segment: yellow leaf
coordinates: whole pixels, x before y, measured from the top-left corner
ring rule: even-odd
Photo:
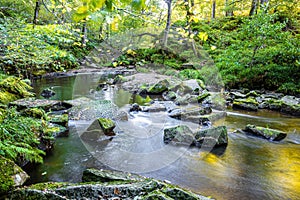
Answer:
[[[199,40],[206,41],[208,38],[208,34],[205,32],[199,32],[198,37],[201,39]]]
[[[217,47],[213,45],[212,47],[211,45],[211,50],[215,50]]]
[[[113,62],[113,66],[115,67],[119,64],[117,62]]]

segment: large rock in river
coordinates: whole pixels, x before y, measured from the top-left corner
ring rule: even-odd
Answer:
[[[1,156],[0,157],[0,195],[4,194],[11,190],[14,187],[23,185],[28,178],[29,180],[29,177],[26,172],[25,172],[18,166],[12,161]]]
[[[286,133],[281,131],[268,128],[266,128],[258,126],[248,124],[243,131],[245,131],[247,133],[267,139],[271,141],[279,141],[285,138],[287,134]]]
[[[52,111],[57,111],[64,110],[68,109],[72,107],[72,105],[68,103],[55,100],[37,99],[31,98],[27,98],[29,99],[20,99],[10,103],[9,105],[11,106],[15,106],[20,110],[31,108],[38,108],[42,109],[47,112],[51,110]]]
[[[126,200],[139,199],[145,199],[152,200],[156,199],[169,200],[176,199],[199,200],[206,200],[211,199],[180,188],[160,181],[135,175],[130,176],[129,173],[117,172],[105,170],[100,171],[93,169],[88,169],[83,175],[83,180],[91,181],[93,182],[75,184],[69,183],[42,183],[14,190],[10,195],[8,199],[34,199],[43,200],[54,199],[75,200],[88,199],[92,200],[105,199],[122,199]]]
[[[194,133],[194,142],[195,146],[204,147],[209,147],[226,146],[228,143],[228,139],[227,128],[224,126],[220,126],[216,127],[211,127],[206,129],[200,130]]]
[[[226,146],[228,143],[228,137],[227,130],[225,126],[212,127],[204,129],[199,130],[193,133],[188,126],[184,125],[180,125],[178,126],[164,129],[164,143],[168,144],[169,143],[175,144],[190,145],[200,147],[211,147],[211,148],[219,146]]]
[[[165,128],[164,131],[164,139],[163,137],[164,143],[168,144],[170,143],[175,144],[186,145],[190,145],[193,143],[194,139],[194,137],[193,133],[189,127],[185,125],[180,125],[178,126],[169,128]]]
[[[258,109],[258,105],[259,105],[257,101],[253,98],[249,97],[246,99],[235,99],[233,102],[232,108],[233,107],[235,109],[239,109],[253,111],[257,111]]]

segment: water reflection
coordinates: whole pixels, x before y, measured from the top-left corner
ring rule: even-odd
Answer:
[[[177,147],[170,147],[167,152],[161,152],[154,157],[143,158],[136,156],[127,157],[127,162],[119,162],[126,155],[123,150],[147,153],[162,148],[161,134],[155,134],[161,130],[155,124],[163,123],[167,126],[182,123],[175,120],[165,121],[166,117],[160,113],[150,117],[142,113],[128,123],[118,122],[118,126],[129,134],[122,134],[113,139],[97,136],[91,146],[94,150],[89,149],[106,160],[101,162],[93,157],[82,143],[80,137],[77,133],[81,126],[84,131],[90,123],[83,121],[70,122],[71,129],[69,138],[63,138],[57,139],[53,155],[47,158],[44,164],[39,166],[35,171],[30,173],[32,182],[39,181],[69,181],[73,182],[80,181],[82,172],[86,167],[109,168],[109,166],[102,164],[110,162],[131,172],[136,164],[142,165],[146,168],[160,160],[167,159],[172,153],[181,155],[174,161],[157,170],[141,174],[163,180],[168,180],[183,187],[191,189],[196,192],[219,199],[300,199],[300,144],[300,126],[300,119],[269,111],[249,112],[229,111],[228,116],[224,119],[218,121],[214,125],[226,125],[230,131],[243,128],[248,124],[254,124],[286,131],[288,135],[284,141],[275,143],[237,133],[230,133],[228,148],[215,149],[210,153],[195,148],[181,149]],[[75,92],[73,92],[74,79],[70,77],[53,80],[42,80],[36,84],[35,90],[40,91],[44,88],[53,86],[57,93],[54,99],[71,99],[75,96],[87,96],[96,98],[111,99],[117,105],[121,107],[133,101],[133,96],[126,91],[113,88],[97,93],[91,94],[89,90],[97,86],[99,76],[93,77],[81,76]],[[140,135],[143,129],[153,129],[153,134]],[[88,89],[84,83],[91,84]],[[89,136],[84,139],[88,140],[93,137]],[[40,175],[47,171],[45,176]],[[136,131],[139,126],[141,131]],[[92,131],[88,133],[94,135]]]

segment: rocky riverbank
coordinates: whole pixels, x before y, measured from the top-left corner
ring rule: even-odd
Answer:
[[[56,199],[62,199],[66,200],[71,199],[96,199],[135,199],[152,200],[156,199],[169,200],[176,199],[199,200],[207,200],[212,198],[199,195],[187,190],[185,190],[171,184],[153,179],[140,176],[133,174],[121,172],[105,170],[88,169],[83,173],[82,182],[80,183],[41,183],[17,189],[9,193],[5,198],[12,199],[37,199],[41,200]]]

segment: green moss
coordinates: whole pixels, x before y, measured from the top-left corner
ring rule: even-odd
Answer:
[[[234,104],[239,105],[244,103],[249,104],[258,105],[258,102],[254,99],[250,97],[246,98],[248,99],[236,99],[234,100]]]
[[[211,93],[205,92],[203,93],[197,97],[199,103],[200,102],[201,102],[205,99],[211,95],[209,94]]]
[[[115,128],[115,124],[111,119],[107,118],[99,118],[98,121],[105,134],[114,135],[113,130]]]
[[[5,158],[0,155],[0,194],[4,194],[6,193],[12,189],[14,185],[14,181],[12,177],[12,176],[20,171],[18,167],[17,169],[15,163],[10,160]],[[1,153],[1,149],[0,151]]]
[[[170,85],[169,81],[167,80],[163,80],[161,81],[160,81],[157,83],[151,86],[148,90],[149,93],[154,94],[159,94],[163,93],[163,92],[168,90],[168,88]]]
[[[28,187],[29,189],[44,190],[53,190],[59,188],[61,188],[69,186],[75,185],[75,184],[60,182],[48,182],[46,183],[40,183],[32,185]]]

